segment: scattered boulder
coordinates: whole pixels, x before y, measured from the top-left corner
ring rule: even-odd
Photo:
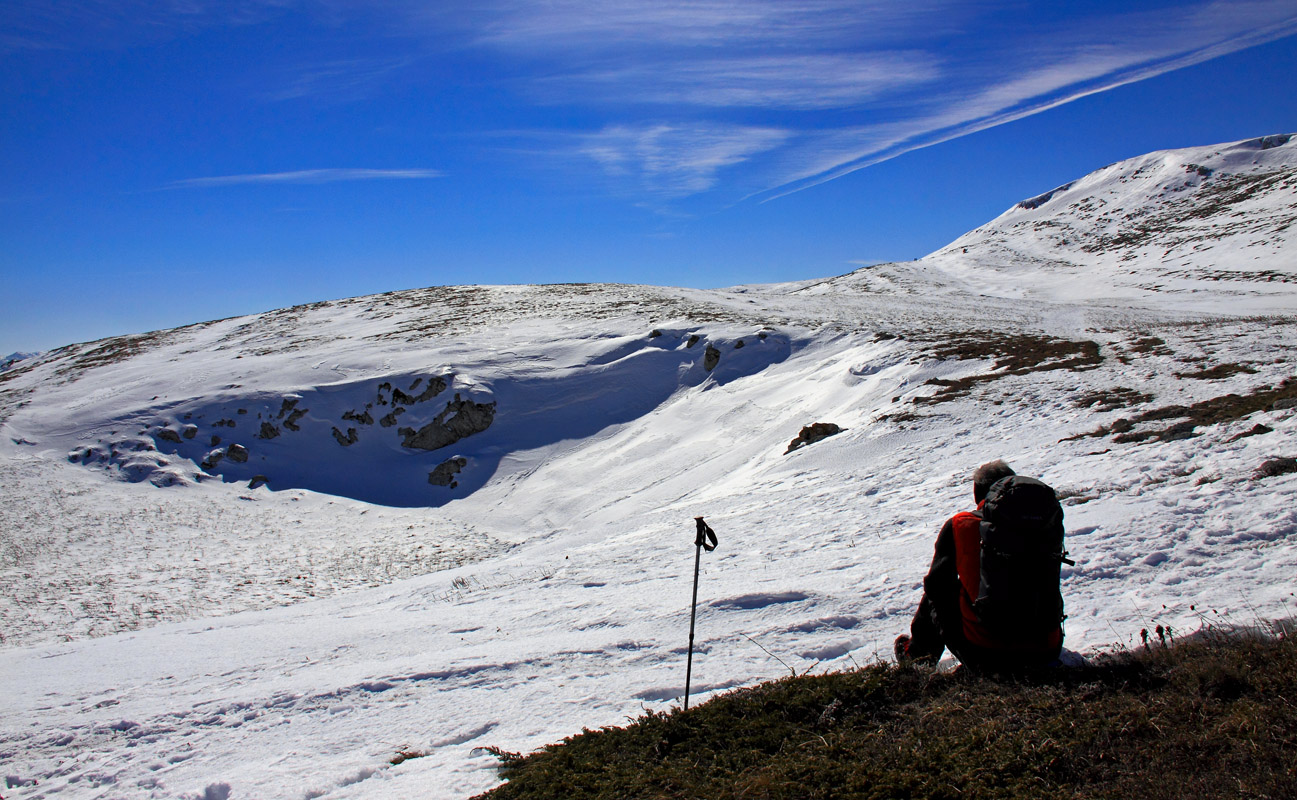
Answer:
[[[300,427],[297,423],[309,412],[309,409],[297,409],[292,411],[284,422],[284,427],[292,431],[296,432],[300,431]]]
[[[269,481],[268,477],[264,475],[259,474],[252,477],[248,485],[248,489],[255,489],[263,486],[268,485]]]
[[[657,329],[653,329],[649,334],[648,339],[655,339],[660,337],[663,335],[662,331]]]
[[[844,430],[834,423],[818,422],[803,427],[798,436],[790,442],[785,452],[785,455],[804,446],[812,444],[839,433]]]
[[[690,349],[696,345],[701,341],[700,336],[695,334],[689,337],[686,343],[686,347]]]
[[[271,423],[267,421],[262,421],[258,438],[265,440],[268,440],[276,438],[280,435],[280,430]]]
[[[358,435],[355,428],[348,428],[345,435],[336,427],[332,427],[332,434],[338,444],[344,447],[350,446],[358,441]]]
[[[467,464],[467,459],[460,457],[454,457],[440,464],[429,474],[428,481],[430,485],[443,486],[457,489],[458,483],[453,477],[462,471]]]
[[[289,412],[293,411],[296,406],[300,401],[300,398],[292,397],[288,398],[284,398],[277,416],[279,419],[283,419]]]
[[[210,472],[225,458],[226,452],[220,449],[209,452],[200,464],[200,467],[204,470]]]
[[[184,439],[191,440],[197,436],[198,431],[198,427],[194,425],[187,425],[182,428],[181,434]]]
[[[215,447],[221,444],[222,440],[220,436],[212,435],[209,441],[209,447]]]
[[[181,435],[177,432],[168,428],[163,428],[156,434],[157,438],[161,440],[178,444],[182,443]]]
[[[745,346],[744,340],[740,339],[734,344],[734,350],[741,349]]]
[[[457,393],[454,398],[434,420],[416,431],[408,427],[397,430],[403,436],[402,447],[432,451],[450,445],[466,437],[485,430],[492,424],[496,408],[496,402],[478,403],[464,399]]]
[[[704,358],[703,362],[705,370],[709,372],[713,370],[718,364],[721,356],[721,352],[711,344],[708,344],[704,354]]]
[[[400,406],[393,408],[392,412],[391,412],[380,419],[379,424],[383,427],[387,428],[396,425],[399,415],[405,413],[406,409]]]
[[[1297,473],[1297,459],[1289,457],[1277,457],[1266,460],[1256,471],[1253,476],[1254,480],[1276,477],[1292,473]]]
[[[232,461],[236,463],[246,463],[249,458],[249,452],[245,447],[239,444],[231,444],[226,452],[226,456]]]
[[[374,421],[368,409],[365,409],[361,415],[351,410],[344,412],[341,418],[345,421],[353,421],[361,424],[372,425]]]

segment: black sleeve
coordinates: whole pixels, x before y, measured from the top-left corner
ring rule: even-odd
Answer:
[[[959,588],[953,522],[952,518],[943,525],[937,538],[933,560],[923,582],[925,592],[930,602],[929,606],[933,623],[945,642],[962,638],[962,621],[959,603]]]

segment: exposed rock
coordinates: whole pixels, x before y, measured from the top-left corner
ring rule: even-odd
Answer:
[[[1279,457],[1269,459],[1262,464],[1253,475],[1254,480],[1274,477],[1297,472],[1297,459],[1289,457]]]
[[[280,410],[277,415],[279,419],[283,419],[287,414],[293,410],[300,401],[300,398],[285,398],[282,402]]]
[[[413,396],[397,388],[392,391],[392,404],[411,405],[421,403],[431,399],[446,389],[448,383],[444,377],[439,376],[430,379],[428,384],[424,391],[417,396]],[[411,385],[410,392],[415,391],[422,381],[421,377]]]
[[[387,428],[396,425],[399,415],[405,413],[406,409],[402,407],[395,407],[393,411],[383,417],[379,420],[379,424],[383,427]]]
[[[179,433],[168,428],[163,428],[156,435],[158,439],[178,444],[183,443]]]
[[[689,337],[686,343],[686,348],[691,348],[698,344],[700,340],[700,336],[696,334]]]
[[[193,425],[187,425],[182,428],[181,434],[184,439],[191,440],[197,436],[198,430],[197,426]]]
[[[208,453],[200,465],[202,469],[210,472],[225,458],[226,454],[223,450],[215,450]]]
[[[1275,401],[1271,406],[1273,410],[1282,410],[1297,407],[1297,398],[1282,398]]]
[[[236,425],[235,421],[228,419],[221,419],[212,424],[215,427],[235,427]]]
[[[267,476],[259,474],[252,477],[248,485],[248,489],[255,489],[268,484],[269,480]]]
[[[267,421],[262,421],[258,438],[265,440],[268,440],[276,438],[280,435],[280,430],[271,423]]]
[[[721,355],[720,351],[709,343],[705,351],[703,364],[706,371],[710,372],[718,365]]]
[[[417,431],[407,427],[398,430],[403,437],[402,446],[431,451],[447,446],[473,434],[486,430],[493,422],[496,406],[496,402],[478,403],[464,399],[457,393],[454,398],[434,420]]]
[[[654,339],[662,336],[662,330],[655,329],[650,331],[648,339]]]
[[[432,485],[456,488],[458,484],[454,479],[455,475],[461,472],[468,462],[464,457],[454,457],[440,464],[429,474],[428,481]]]
[[[209,445],[211,447],[215,447],[221,444],[222,440],[220,436],[214,435],[213,434],[210,438]]]
[[[249,458],[248,450],[243,446],[239,444],[231,444],[226,452],[226,456],[232,461],[236,463],[246,463]]]
[[[309,409],[297,409],[292,412],[284,422],[284,427],[292,431],[296,432],[300,431],[300,426],[296,423],[309,412]]]
[[[353,411],[349,410],[342,414],[342,419],[348,421],[352,421],[367,425],[373,425],[374,419],[367,408],[362,414],[357,414]]]
[[[1231,443],[1250,436],[1263,435],[1274,431],[1273,429],[1263,424],[1258,423],[1247,431],[1239,433],[1227,441]]]
[[[837,425],[833,423],[817,422],[803,427],[798,436],[790,442],[785,452],[786,455],[803,446],[812,444],[839,433],[843,430]]]
[[[742,349],[745,345],[744,340],[740,339],[734,344],[734,349]]]
[[[355,428],[348,428],[345,435],[336,427],[332,427],[332,434],[336,441],[342,446],[346,447],[358,442],[358,435]]]

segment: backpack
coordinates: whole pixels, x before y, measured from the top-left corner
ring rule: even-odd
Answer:
[[[1053,489],[1038,479],[1010,475],[992,486],[981,509],[980,539],[981,543],[979,593],[972,607],[981,624],[993,634],[1019,640],[1047,635],[1058,627],[1064,618],[1062,597],[1060,588],[1062,563],[1072,564],[1064,548],[1063,510]]]

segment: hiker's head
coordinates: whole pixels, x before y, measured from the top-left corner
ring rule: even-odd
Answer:
[[[993,485],[1003,478],[1015,475],[1014,471],[1004,460],[997,460],[984,464],[977,468],[973,474],[974,492],[975,501],[980,504],[986,497]]]

